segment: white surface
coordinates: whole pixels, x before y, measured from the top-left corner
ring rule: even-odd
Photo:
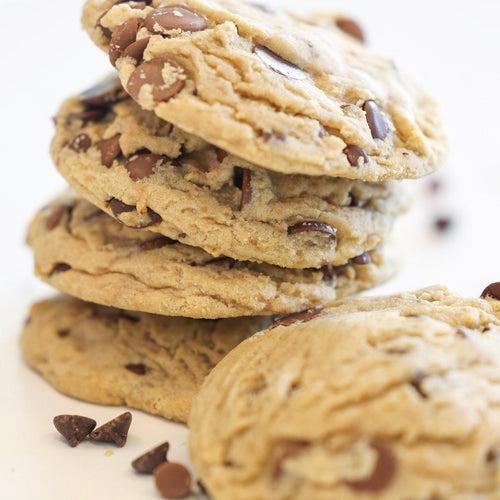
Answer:
[[[86,404],[60,395],[22,363],[16,341],[31,302],[54,293],[32,275],[32,256],[24,244],[26,226],[33,213],[65,185],[48,158],[48,146],[53,133],[51,119],[63,98],[84,89],[111,69],[107,60],[79,28],[80,0],[0,0],[2,63],[0,86],[0,146],[2,225],[0,298],[1,406],[0,499],[23,499],[56,500],[117,497],[121,500],[159,498],[150,477],[137,477],[129,468],[130,461],[145,450],[168,438],[172,446],[171,457],[186,461],[186,428],[133,410],[133,420],[127,445],[121,449],[87,442],[73,449],[63,443],[51,424],[53,416],[64,412],[88,415],[102,423],[119,414],[123,409]],[[441,101],[450,134],[451,150],[449,160],[437,177],[444,180],[443,191],[431,196],[426,189],[430,179],[421,182],[423,196],[397,229],[405,251],[404,267],[398,277],[378,291],[391,292],[442,282],[464,294],[478,296],[488,283],[500,280],[499,188],[500,184],[500,75],[498,62],[500,1],[479,0],[475,2],[422,0],[418,2],[357,0],[323,4],[353,13],[363,23],[371,45],[410,69]],[[438,235],[430,227],[434,216],[451,214],[456,223],[448,234]],[[321,1],[308,1],[308,8],[322,9]],[[104,454],[109,448],[115,452],[111,457]]]

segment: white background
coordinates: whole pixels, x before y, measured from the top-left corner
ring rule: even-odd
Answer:
[[[128,463],[148,448],[168,439],[172,446],[171,457],[187,462],[185,427],[135,411],[127,445],[122,449],[86,443],[74,449],[64,444],[50,423],[57,413],[74,413],[92,416],[101,424],[119,414],[124,409],[91,405],[59,395],[22,363],[17,344],[19,333],[31,302],[54,293],[49,287],[39,283],[32,273],[32,257],[24,242],[26,225],[37,210],[66,185],[49,159],[48,148],[54,130],[51,119],[63,99],[88,87],[110,70],[108,61],[79,28],[81,0],[0,0],[0,161],[2,221],[0,292],[0,499],[64,500],[119,496],[120,500],[158,498],[151,477],[136,477]],[[500,56],[500,3],[496,0],[456,1],[351,0],[325,3],[309,0],[306,5],[312,9],[330,8],[352,13],[364,27],[371,45],[407,68],[442,102],[443,115],[449,131],[451,152],[444,168],[434,177],[442,181],[442,189],[433,195],[428,188],[430,178],[419,183],[419,199],[412,210],[395,228],[403,249],[403,266],[397,278],[380,289],[380,293],[409,289],[441,282],[466,295],[478,296],[488,283],[500,280],[500,199]],[[437,215],[452,216],[454,223],[450,231],[442,235],[433,230],[432,221]],[[304,3],[293,1],[287,5],[301,9]],[[111,457],[104,453],[112,448]]]

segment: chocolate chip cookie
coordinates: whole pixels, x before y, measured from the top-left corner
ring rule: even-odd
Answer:
[[[145,109],[153,110],[160,117],[247,161],[283,173],[338,176],[369,181],[420,177],[434,171],[441,163],[446,151],[446,141],[435,101],[389,60],[374,53],[336,24],[327,27],[311,25],[281,11],[268,8],[257,2],[187,0],[181,4],[174,0],[117,2],[113,0],[88,0],[83,12],[83,25],[97,44],[109,53],[111,63],[116,66],[124,88]]]
[[[261,168],[234,156],[157,118],[152,112],[143,110],[130,98],[124,98],[122,88],[111,81],[66,102],[56,117],[57,130],[51,151],[59,171],[82,196],[126,225],[133,227],[144,227],[186,244],[202,248],[214,257],[225,256],[239,260],[264,262],[288,268],[319,268],[326,264],[341,265],[386,241],[395,217],[405,209],[407,199],[400,181],[374,183],[322,176],[285,175]]]
[[[125,405],[181,422],[187,421],[192,400],[204,378],[226,353],[254,332],[268,325],[268,319],[262,317],[215,320],[198,320],[183,318],[171,318],[104,307],[62,295],[56,298],[34,303],[21,337],[21,347],[26,362],[37,371],[60,392],[83,400],[106,405]]]
[[[485,299],[462,298],[443,287],[436,286],[414,292],[386,297],[348,299],[334,303],[332,307],[281,320],[265,331],[256,334],[234,349],[207,378],[194,403],[189,422],[191,458],[206,489],[217,500],[253,500],[257,498],[307,500],[376,498],[382,500],[429,500],[470,499],[499,500],[500,485],[500,294],[484,292]]]

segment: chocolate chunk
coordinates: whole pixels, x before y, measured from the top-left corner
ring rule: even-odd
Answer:
[[[156,102],[162,102],[167,101],[181,91],[185,84],[185,77],[182,69],[174,60],[167,58],[158,58],[140,64],[133,72],[130,77],[127,84],[127,90],[134,99],[138,102],[140,92],[143,85],[147,84],[151,86],[153,98]],[[167,83],[164,79],[163,75],[165,66],[169,66],[171,74]]]
[[[125,165],[125,167],[128,172],[132,180],[137,181],[148,177],[154,174],[158,163],[164,160],[162,156],[151,153],[135,154]]]
[[[498,300],[500,300],[500,282],[494,282],[489,285],[485,288],[481,294],[481,298],[490,298]]]
[[[350,259],[350,263],[360,265],[365,265],[371,263],[371,257],[369,253],[365,252],[355,257]]]
[[[138,375],[145,375],[147,371],[147,367],[143,364],[142,363],[134,364],[130,363],[130,364],[125,365],[125,368],[130,371]]]
[[[129,57],[133,58],[136,62],[138,64],[143,62],[143,56],[150,39],[150,37],[146,37],[138,40],[130,44],[122,53],[122,57]]]
[[[185,6],[179,5],[171,5],[169,6],[156,9],[149,13],[145,20],[146,27],[150,32],[166,34],[171,30],[178,30],[194,32],[202,30],[206,28],[207,24],[206,18],[193,10]]]
[[[130,412],[126,412],[97,428],[90,433],[90,438],[97,441],[114,442],[117,446],[122,447],[125,445],[129,428],[132,420],[132,416]]]
[[[261,59],[264,64],[277,73],[292,79],[303,80],[307,78],[307,74],[302,69],[281,57],[266,47],[261,45],[254,46],[254,53]]]
[[[435,229],[439,232],[443,232],[442,233],[446,232],[451,229],[453,225],[453,221],[451,217],[447,216],[440,216],[435,219],[433,224]]]
[[[147,214],[144,215],[137,213],[135,206],[125,204],[120,200],[113,198],[107,202],[116,219],[126,226],[133,228],[143,228],[148,227],[161,220],[161,216],[149,208],[147,208]],[[123,219],[122,214],[136,211],[137,223],[125,222]]]
[[[154,469],[160,464],[167,461],[167,455],[169,448],[169,442],[165,442],[154,448],[150,450],[134,460],[131,465],[137,472],[146,473],[153,473]]]
[[[222,162],[228,155],[228,153],[224,150],[220,148],[216,148],[216,156],[219,163],[223,163]]]
[[[340,18],[335,21],[338,28],[347,34],[354,38],[355,38],[361,42],[365,42],[365,38],[361,27],[356,22],[350,19],[344,18]]]
[[[183,498],[189,494],[191,489],[191,476],[187,468],[181,464],[174,462],[167,462],[165,461],[157,466],[154,470],[155,482],[158,491],[166,498]]]
[[[88,89],[83,92],[80,97],[80,101],[85,105],[94,108],[98,108],[107,107],[111,104],[121,99],[125,95],[118,80],[115,76],[111,78],[107,78]]]
[[[244,206],[250,203],[252,195],[251,178],[252,174],[251,170],[244,168],[242,170],[241,194],[239,210],[243,210]]]
[[[350,165],[354,167],[360,167],[360,161],[365,164],[368,163],[369,159],[365,151],[361,147],[353,145],[348,145],[343,151],[344,155],[345,154]]]
[[[332,239],[336,240],[336,230],[329,225],[328,224],[316,221],[303,221],[293,225],[289,227],[287,231],[289,235],[305,232],[319,232],[327,235]]]
[[[47,218],[45,225],[46,229],[50,231],[54,229],[54,228],[58,226],[64,213],[70,208],[67,204],[60,204],[55,207]]]
[[[356,490],[377,492],[387,487],[397,472],[397,460],[391,448],[384,442],[378,439],[375,439],[370,442],[370,446],[377,452],[377,459],[374,470],[368,478],[356,481],[346,481],[347,485]]]
[[[376,102],[372,100],[369,100],[364,103],[363,108],[366,114],[366,119],[371,132],[372,137],[376,139],[385,139],[389,132],[389,128]]]
[[[90,138],[87,134],[83,133],[76,136],[69,145],[69,148],[73,150],[78,153],[85,152],[88,150],[91,145],[91,140]]]
[[[301,454],[309,447],[309,443],[304,441],[295,441],[288,443],[285,449],[279,457],[275,464],[273,472],[273,478],[278,479],[283,474],[284,470],[283,466],[285,461],[291,458],[296,457]]]
[[[270,327],[273,328],[279,326],[289,326],[295,323],[300,322],[306,322],[311,320],[317,316],[322,312],[322,309],[311,309],[313,308],[300,312],[289,315],[282,317],[274,322]]]
[[[68,125],[77,120],[81,120],[84,124],[88,122],[97,122],[101,120],[105,116],[106,112],[106,108],[94,108],[92,109],[85,110],[81,112],[77,112],[69,114],[66,118],[66,122]]]
[[[77,446],[96,426],[96,421],[87,417],[76,415],[59,415],[53,418],[53,423],[58,432],[65,438],[71,447]]]
[[[100,15],[96,22],[95,27],[100,29],[105,37],[105,38],[110,39],[112,35],[112,33],[110,29],[106,27],[104,27],[101,23],[101,19],[108,13],[109,9],[104,12],[104,13]]]
[[[426,376],[424,372],[418,371],[410,383],[412,386],[422,398],[426,399],[429,397],[428,396],[423,389],[421,384],[425,377]]]
[[[65,272],[73,268],[68,264],[63,262],[62,262],[54,265],[54,266],[49,274],[49,276],[62,272]]]
[[[129,19],[115,30],[111,38],[109,49],[109,59],[114,67],[118,58],[122,56],[123,51],[136,40],[137,33],[143,24],[143,21],[139,19]]]
[[[159,236],[159,237],[149,240],[143,242],[139,245],[140,249],[144,251],[148,251],[161,248],[168,245],[172,245],[177,243],[176,241],[167,237],[163,236]]]
[[[97,149],[101,152],[101,163],[105,166],[109,168],[112,166],[114,160],[118,157],[121,152],[119,140],[122,134],[117,134],[109,139],[104,139],[100,141],[96,144]]]

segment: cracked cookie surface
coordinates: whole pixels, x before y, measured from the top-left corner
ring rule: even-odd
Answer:
[[[385,297],[354,298],[335,302],[330,308],[284,319],[236,347],[207,378],[194,403],[190,418],[190,455],[202,482],[212,497],[218,499],[310,500],[375,498],[383,500],[438,500],[461,499],[499,500],[500,492],[500,300],[463,298],[438,285],[414,292]],[[499,283],[490,293],[500,298]]]
[[[111,61],[117,68],[123,85],[144,109],[151,109],[160,117],[246,160],[279,172],[347,177],[372,181],[420,177],[434,171],[441,163],[446,151],[446,141],[435,101],[389,60],[376,54],[333,24],[327,27],[308,24],[282,11],[277,11],[257,3],[228,0],[211,1],[187,0],[180,5],[176,0],[156,0],[145,2],[122,2],[115,4],[114,0],[87,0],[82,18],[84,27],[99,46],[109,52]]]
[[[192,400],[204,378],[226,353],[251,334],[267,326],[269,321],[263,317],[210,320],[175,318],[121,310],[92,304],[67,296],[63,295],[33,304],[20,340],[21,347],[25,361],[58,390],[67,395],[91,402],[108,405],[125,405],[173,420],[185,422],[189,414]]]
[[[110,306],[172,316],[183,316],[195,318],[213,318],[290,313],[324,305],[338,297],[352,294],[375,285],[390,277],[394,271],[394,263],[386,259],[382,251],[374,250],[343,266],[301,270],[280,268],[272,265],[238,261],[225,257],[216,259],[199,248],[191,247],[143,229],[129,229],[82,198],[68,196],[56,200],[40,211],[30,225],[28,240],[34,251],[35,271],[40,278],[64,292],[82,299]]]
[[[57,128],[51,151],[59,171],[82,196],[126,225],[144,227],[186,244],[202,248],[215,257],[223,255],[236,259],[270,263],[288,268],[318,268],[326,264],[343,265],[353,258],[380,245],[389,235],[395,217],[405,209],[408,202],[403,186],[397,181],[374,183],[338,178],[280,174],[244,161],[157,118],[152,112],[144,111],[130,98],[124,98],[121,88],[111,81],[65,102],[56,118]]]

